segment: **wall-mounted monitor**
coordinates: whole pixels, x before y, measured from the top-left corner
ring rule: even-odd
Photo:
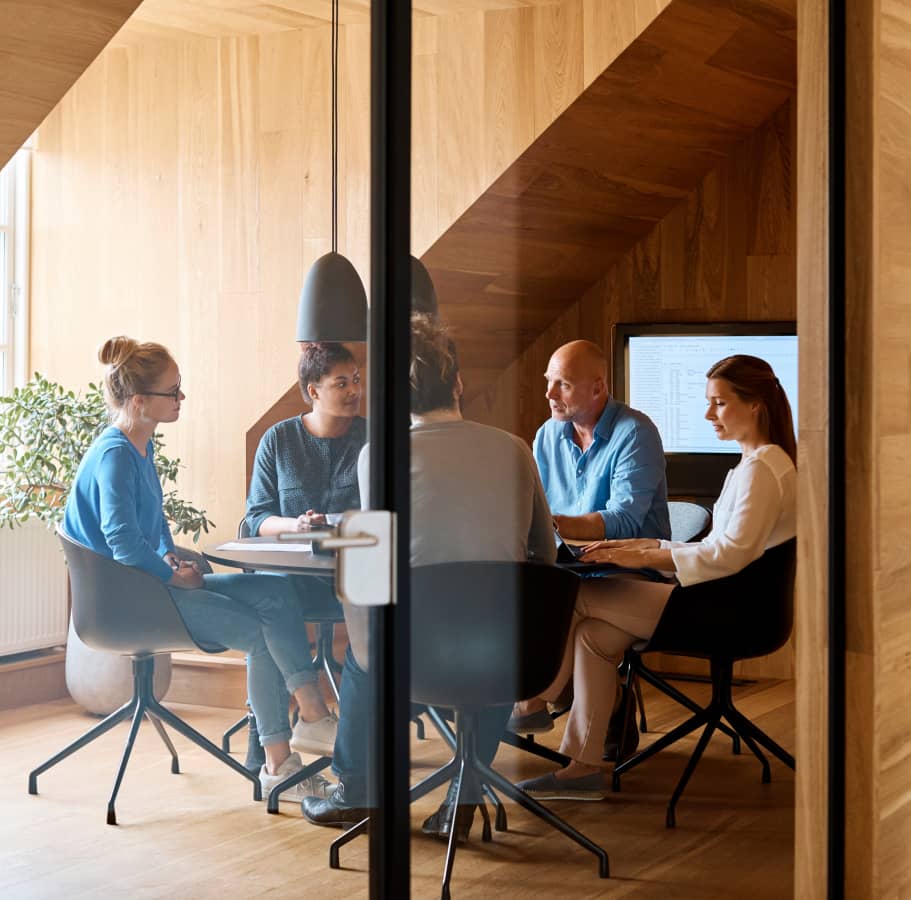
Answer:
[[[667,459],[668,488],[670,493],[712,499],[717,496],[727,471],[740,459],[736,446],[718,440],[705,417],[705,374],[714,363],[732,354],[749,354],[766,360],[772,366],[789,399],[796,424],[798,392],[797,343],[795,323],[791,322],[755,323],[620,324],[614,327],[612,392],[618,399],[647,414],[655,423],[661,435]]]

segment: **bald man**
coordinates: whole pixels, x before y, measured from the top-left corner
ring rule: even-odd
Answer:
[[[664,453],[657,429],[647,416],[612,398],[607,390],[607,362],[602,349],[590,341],[578,340],[559,347],[550,358],[545,375],[552,418],[539,429],[534,440],[533,450],[549,504],[562,537],[570,539],[589,540],[620,538],[670,538]]]

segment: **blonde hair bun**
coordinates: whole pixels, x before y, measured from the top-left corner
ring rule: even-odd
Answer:
[[[139,343],[133,339],[123,335],[110,338],[103,344],[98,353],[99,361],[115,368],[119,367],[135,353],[139,347]]]

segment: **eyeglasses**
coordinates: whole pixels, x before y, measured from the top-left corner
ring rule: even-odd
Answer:
[[[139,393],[144,396],[153,396],[168,397],[172,398],[175,402],[179,402],[181,391],[181,381],[179,380],[177,385],[174,390],[165,392],[147,391]]]

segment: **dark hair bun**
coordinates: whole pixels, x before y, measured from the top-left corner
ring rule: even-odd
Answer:
[[[139,345],[137,341],[123,335],[110,338],[100,348],[98,355],[100,362],[116,367],[121,365],[138,350]]]

